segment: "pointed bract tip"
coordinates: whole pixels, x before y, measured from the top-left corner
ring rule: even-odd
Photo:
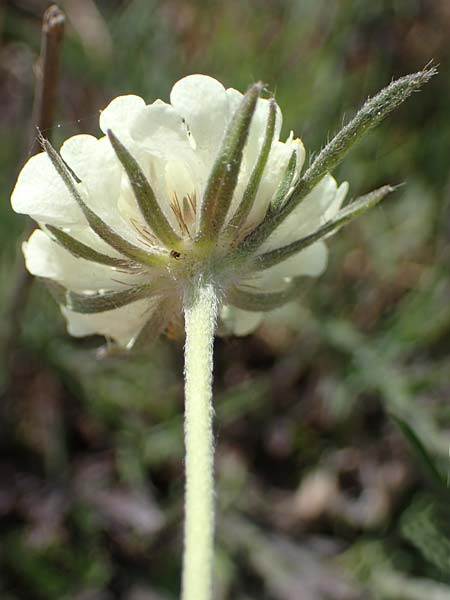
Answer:
[[[425,81],[427,81],[438,74],[438,69],[439,65],[437,63],[435,66],[431,60],[418,74],[421,74]]]
[[[106,132],[107,136],[111,143],[118,141],[118,139],[114,133],[109,127]]]
[[[438,70],[436,66],[430,64],[426,66],[420,71],[411,74],[406,76],[400,79],[408,80],[412,87],[420,87],[430,81],[430,79],[438,74]]]
[[[44,151],[48,154],[53,148],[47,138],[45,138],[40,130],[38,130],[37,138],[40,145],[43,150]]]
[[[266,88],[266,85],[261,81],[259,81],[250,86],[246,93],[246,95],[256,96],[259,97]]]
[[[38,143],[45,152],[46,150],[45,145],[46,141],[48,144],[48,140],[44,137],[40,128],[38,127],[36,127],[36,138]]]

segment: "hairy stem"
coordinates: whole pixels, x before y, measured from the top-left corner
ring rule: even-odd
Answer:
[[[212,591],[213,544],[214,532],[214,493],[213,468],[214,450],[212,426],[213,407],[212,400],[213,341],[218,304],[214,285],[201,283],[186,296],[184,309],[186,334],[185,353],[185,457],[186,483],[185,508],[185,529],[182,590],[182,600],[210,600]]]

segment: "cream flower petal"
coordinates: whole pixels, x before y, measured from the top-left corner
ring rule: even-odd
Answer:
[[[107,138],[98,139],[90,135],[77,135],[66,140],[60,151],[61,156],[81,181],[88,194],[86,202],[96,213],[103,217],[112,213],[111,208],[118,196],[122,176],[122,172],[115,154]]]
[[[138,246],[142,246],[141,238],[135,228],[128,219],[124,219],[119,209],[119,205],[136,205],[135,198],[127,177],[109,141],[106,137],[99,139],[89,135],[78,135],[70,138],[64,143],[61,149],[61,156],[81,181],[80,187],[84,193],[86,204],[111,227],[120,235]],[[139,222],[144,221],[139,213]]]
[[[194,140],[197,150],[207,165],[211,164],[215,158],[228,121],[228,104],[225,89],[216,79],[203,75],[192,75],[182,79],[176,83],[172,89],[170,96],[171,103],[180,116],[184,118]]]
[[[251,147],[253,152],[256,150],[254,146],[259,140],[260,144],[264,138],[269,111],[269,105],[271,100],[263,98],[259,98],[257,102],[255,111],[253,115],[249,135],[249,142],[248,146]],[[228,103],[228,121],[230,120],[238,108],[244,94],[233,88],[228,88],[226,91]],[[278,140],[282,126],[283,119],[280,107],[276,103],[276,116],[274,134],[274,140]]]
[[[34,231],[28,241],[23,243],[23,250],[27,268],[33,275],[49,279],[57,282],[71,290],[78,291],[108,289],[124,290],[128,284],[132,285],[142,283],[143,279],[138,275],[122,273],[111,267],[95,263],[73,256],[45,233],[39,229]]]
[[[349,186],[348,182],[343,182],[338,188],[334,198],[327,210],[325,212],[324,216],[325,220],[333,219],[342,206],[348,192]]]
[[[285,172],[293,151],[297,153],[297,161],[296,174],[293,181],[297,179],[303,165],[305,154],[305,150],[303,144],[300,139],[289,139],[288,142],[284,143],[278,141],[273,144],[270,153],[260,184],[256,200],[252,210],[247,220],[248,224],[257,225],[264,217],[277,189],[281,179]]]
[[[142,111],[146,107],[145,102],[141,97],[134,95],[125,95],[116,98],[101,112],[99,121],[101,130],[106,134],[108,129],[111,129],[124,144],[128,140],[130,129],[137,117],[139,117]]]
[[[305,198],[286,221],[288,227],[296,221],[300,223],[309,231],[317,226],[317,224],[323,220],[326,212],[331,208],[335,199],[337,191],[337,183],[333,176],[327,174],[320,182]]]
[[[60,152],[61,156],[69,165],[78,178],[84,181],[88,180],[92,181],[92,172],[95,167],[92,163],[92,159],[96,156],[98,147],[98,139],[92,135],[80,134],[67,139],[61,147]],[[97,179],[100,179],[97,172]]]
[[[200,153],[193,149],[194,143],[188,132],[182,118],[171,105],[158,101],[145,108],[132,127],[131,132],[139,156],[135,155],[150,182],[162,209],[174,229],[178,230],[178,225],[172,209],[176,193],[178,200],[182,203],[183,197],[188,194],[192,197],[200,198],[208,175],[208,171]],[[210,155],[208,161],[212,160]]]
[[[286,245],[303,237],[313,232],[329,218],[331,217],[337,192],[337,185],[336,180],[329,173],[320,182],[305,198],[261,247],[260,252],[265,252]],[[340,194],[347,190],[344,187]],[[343,199],[340,195],[338,200],[342,201]]]
[[[12,207],[16,212],[30,215],[33,219],[57,226],[81,224],[85,221],[80,209],[57,174],[46,153],[40,153],[30,158],[20,173],[11,198]]]
[[[169,217],[173,210],[168,207],[173,203],[175,194],[181,202],[186,194],[199,197],[206,181],[208,173],[205,169],[205,165],[193,149],[186,130],[181,118],[171,106],[160,102],[146,108],[135,124],[133,135],[136,142],[136,150],[139,150],[140,158],[135,153],[142,170],[148,178],[162,209]]]
[[[256,159],[259,154],[264,141],[269,113],[270,102],[269,100],[260,98],[257,102],[255,111],[253,115],[245,151],[247,157]],[[276,116],[274,134],[274,142],[278,142],[282,124],[282,114],[278,105],[276,105]]]
[[[237,109],[243,97],[242,93],[234,88],[227,88],[226,90],[227,100],[228,112],[227,121],[231,118]]]
[[[96,314],[82,314],[73,312],[62,306],[61,311],[67,322],[67,329],[69,334],[76,337],[82,337],[96,334],[101,335],[114,340],[117,344],[123,348],[127,348],[137,336],[150,318],[155,307],[155,301],[152,299],[146,299],[137,301],[126,306]]]
[[[122,170],[115,154],[107,138],[98,139],[90,135],[77,135],[66,140],[60,151],[61,156],[81,181],[89,194],[88,202],[93,210],[107,210],[111,213],[111,197],[117,197],[122,176]]]
[[[251,278],[244,282],[253,287],[258,288],[262,291],[276,291],[284,289],[286,285],[292,278],[302,276],[318,277],[323,273],[327,265],[328,253],[327,247],[323,241],[319,240],[310,246],[275,266],[257,273]]]
[[[305,160],[306,153],[305,148],[303,142],[300,138],[293,138],[293,131],[285,143],[291,152],[295,149],[297,157],[296,171],[294,181],[298,179],[302,170]]]
[[[100,238],[96,233],[92,231],[87,223],[80,224],[82,225],[69,226],[65,226],[60,229],[82,243],[93,249],[106,255],[118,258],[124,258],[121,254]],[[46,223],[40,222],[39,223],[40,228],[45,231],[46,229]],[[51,234],[50,232],[50,237],[54,237]]]
[[[263,314],[258,312],[252,312],[243,310],[230,305],[223,305],[220,311],[220,318],[227,332],[239,336],[244,336],[250,334],[259,326],[263,319]]]
[[[244,152],[242,167],[249,175],[253,167],[261,150],[264,141],[269,113],[270,100],[259,98],[252,119],[247,141]],[[228,88],[226,91],[228,103],[228,123],[238,108],[243,96],[243,94],[233,88]],[[282,112],[276,103],[276,115],[273,141],[278,142],[282,124]]]
[[[139,114],[133,123],[130,129],[130,133],[134,141],[138,143],[141,149],[155,156],[166,159],[172,159],[174,155],[180,158],[192,157],[192,148],[187,131],[186,127],[181,116],[172,106],[161,101],[157,101],[151,105],[145,107]]]

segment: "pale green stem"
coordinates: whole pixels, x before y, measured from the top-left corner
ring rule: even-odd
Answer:
[[[213,471],[214,449],[212,426],[213,407],[212,402],[213,341],[216,322],[218,302],[214,286],[210,284],[200,284],[186,297],[184,310],[186,335],[185,352],[185,461],[186,481],[185,504],[185,529],[182,592],[182,600],[210,600],[212,591],[213,545],[214,533],[214,475]]]

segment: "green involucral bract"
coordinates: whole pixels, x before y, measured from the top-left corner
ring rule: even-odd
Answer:
[[[40,225],[23,247],[28,270],[46,282],[60,305],[72,336],[102,334],[126,350],[150,338],[149,327],[157,334],[182,320],[184,299],[194,280],[208,281],[217,291],[219,331],[243,336],[257,327],[265,312],[297,297],[305,277],[317,277],[326,269],[328,249],[325,240],[346,223],[373,206],[395,188],[386,185],[343,206],[349,184],[338,185],[331,173],[358,139],[435,74],[433,67],[395,81],[367,102],[324,148],[301,176],[305,153],[303,143],[291,133],[285,141],[281,141],[282,111],[260,82],[243,94],[204,75],[192,75],[175,83],[168,103],[158,100],[149,105],[137,96],[121,96],[112,101],[100,114],[101,138],[81,134],[65,141],[59,153],[43,138],[43,152],[29,159],[20,174],[11,199],[15,211],[28,214]]]

